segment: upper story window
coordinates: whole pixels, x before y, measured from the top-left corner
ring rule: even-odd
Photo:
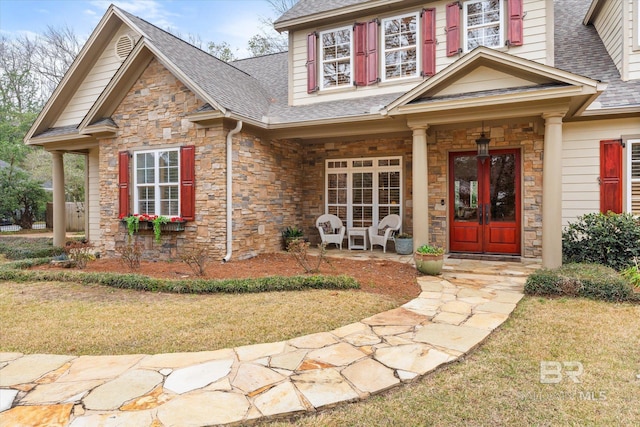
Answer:
[[[382,24],[383,56],[384,60],[383,67],[383,79],[386,80],[398,78],[418,76],[418,49],[417,45],[418,35],[418,14],[412,14],[382,20]]]
[[[152,215],[175,216],[180,215],[180,170],[179,149],[171,149],[169,150],[162,150],[139,152],[135,153],[134,160],[135,179],[134,204],[136,213]]]
[[[327,31],[320,33],[321,70],[322,74],[321,79],[323,89],[352,85],[352,30],[349,26],[335,30]]]
[[[469,51],[479,46],[496,48],[504,46],[503,1],[499,0],[472,0],[464,2],[463,7],[464,41],[464,50]]]

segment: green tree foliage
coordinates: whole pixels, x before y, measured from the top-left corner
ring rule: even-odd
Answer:
[[[617,214],[611,212],[607,214],[597,213],[588,214],[578,218],[576,222],[570,224],[563,233],[563,262],[580,263],[595,263],[605,265],[620,271],[632,266],[634,258],[640,258],[640,222],[630,214]]]
[[[236,55],[228,42],[224,41],[220,43],[210,42],[208,44],[208,50],[210,54],[225,62],[229,62],[233,61],[237,59]]]
[[[0,193],[2,196],[0,199],[0,211],[3,216],[8,216],[12,217],[15,223],[26,229],[31,229],[37,215],[44,213],[46,203],[49,199],[49,194],[42,188],[40,183],[30,178],[26,172],[9,167],[0,171]]]

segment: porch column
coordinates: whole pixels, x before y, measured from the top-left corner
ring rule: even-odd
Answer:
[[[554,112],[541,115],[545,120],[545,127],[543,161],[543,184],[542,207],[542,266],[546,268],[556,268],[562,265],[562,172],[562,119],[566,113],[563,112]]]
[[[52,167],[53,199],[53,231],[54,235],[53,240],[53,245],[61,247],[64,246],[66,237],[65,190],[64,165],[63,162],[63,152],[59,151],[51,151],[53,163]]]
[[[426,131],[428,127],[427,124],[412,127],[413,133],[412,162],[412,173],[413,213],[412,217],[413,223],[413,237],[414,250],[420,246],[429,243],[428,190],[428,159]]]

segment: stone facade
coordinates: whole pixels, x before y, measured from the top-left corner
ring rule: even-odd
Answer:
[[[540,258],[542,253],[542,155],[544,142],[543,125],[539,120],[533,118],[531,123],[513,123],[491,126],[490,132],[485,131],[487,136],[491,138],[490,149],[515,148],[521,150],[522,192],[522,241],[524,242],[522,256],[532,258]],[[449,130],[435,130],[435,143],[428,144],[429,200],[430,241],[447,248],[448,235],[447,218],[449,202],[447,184],[449,151],[477,151],[475,140],[479,138],[482,128],[471,127]],[[440,204],[443,199],[445,204]]]
[[[403,199],[404,203],[403,212],[403,231],[411,233],[412,229],[412,171],[412,138],[410,134],[406,136],[381,138],[364,138],[355,140],[324,142],[319,141],[311,142],[305,142],[304,167],[303,202],[302,208],[305,233],[310,239],[312,243],[319,243],[319,234],[315,226],[315,221],[318,216],[325,213],[325,160],[332,159],[370,157],[402,156]]]
[[[144,258],[166,259],[179,257],[181,251],[205,245],[212,260],[222,259],[226,252],[226,137],[233,123],[220,123],[201,129],[185,118],[204,103],[157,61],[153,60],[127,94],[112,116],[118,127],[116,138],[100,140],[100,223],[102,234],[100,251],[112,256],[116,255],[116,248],[127,243],[126,227],[118,221],[118,152],[192,145],[196,147],[195,173],[196,187],[196,218],[187,224],[184,231],[162,233],[161,243],[154,242],[152,231],[141,231],[135,236],[145,247]],[[412,233],[412,133],[374,138],[370,137],[315,141],[269,140],[245,125],[243,130],[233,138],[233,257],[239,259],[281,249],[281,231],[288,226],[301,226],[312,243],[318,243],[319,236],[315,226],[315,219],[325,211],[325,161],[329,159],[401,156],[403,171],[403,231]],[[535,120],[530,123],[516,122],[490,126],[491,148],[517,148],[521,150],[522,173],[523,257],[541,257],[542,152],[544,139],[541,122]],[[483,130],[476,127],[431,129],[428,140],[429,201],[430,241],[446,247],[448,239],[447,213],[449,204],[447,183],[449,151],[476,151],[475,141]]]
[[[165,259],[178,257],[182,250],[205,244],[211,259],[221,259],[226,252],[226,136],[229,130],[221,123],[206,129],[198,127],[185,118],[204,103],[157,61],[153,60],[127,94],[112,116],[118,127],[116,138],[100,140],[100,205],[102,240],[100,250],[114,257],[116,248],[127,241],[126,227],[118,221],[118,152],[177,147],[193,144],[196,148],[195,174],[196,190],[196,220],[187,223],[185,231],[162,233],[160,244],[153,241],[152,231],[140,231],[135,237],[145,245],[144,258]],[[234,203],[233,242],[234,257],[241,258],[280,249],[280,232],[284,224],[301,222],[300,199],[301,161],[299,144],[286,141],[264,141],[245,130],[233,138]]]

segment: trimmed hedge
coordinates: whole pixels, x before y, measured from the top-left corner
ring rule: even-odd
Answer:
[[[144,291],[203,294],[208,293],[250,293],[280,291],[290,291],[310,289],[356,289],[360,287],[355,279],[346,275],[334,276],[325,276],[319,275],[284,277],[280,276],[246,279],[234,279],[212,280],[203,279],[181,280],[168,280],[152,278],[146,276],[133,274],[94,273],[71,271],[33,271],[16,268],[16,263],[11,263],[15,268],[6,268],[0,269],[0,280],[7,280],[19,282],[46,281],[75,282],[85,284],[98,284],[118,288]]]
[[[612,268],[596,264],[576,264],[567,264],[555,270],[542,269],[530,275],[527,279],[524,290],[527,295],[562,296],[583,297],[616,302],[637,300],[640,295],[634,294],[630,285]]]

